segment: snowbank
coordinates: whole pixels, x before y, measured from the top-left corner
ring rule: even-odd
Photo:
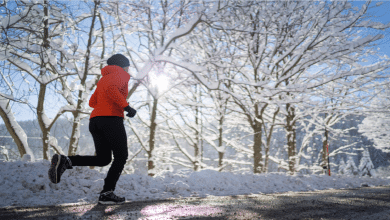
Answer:
[[[363,184],[368,184],[369,186],[390,185],[390,179],[334,175],[330,177],[323,175],[298,175],[292,176],[281,173],[273,173],[256,175],[252,174],[237,174],[207,170],[196,172],[186,172],[168,173],[154,177],[134,174],[128,175],[122,175],[117,184],[116,195],[125,196],[128,201],[147,200],[153,200],[194,196],[199,197],[205,197],[209,195],[220,196],[247,194],[269,193],[295,191],[308,191],[328,189],[353,188],[359,187]],[[0,162],[0,207],[13,206],[26,206],[55,205],[67,203],[97,203],[98,195],[102,188],[106,174],[84,167],[78,167],[65,171],[59,184],[53,184],[49,181],[47,173],[50,165],[50,161],[42,160],[34,162],[23,161],[7,162]]]

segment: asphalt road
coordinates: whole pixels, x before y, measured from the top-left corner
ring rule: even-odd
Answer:
[[[0,208],[0,219],[121,219],[154,219],[158,220],[169,219],[262,219],[362,219],[372,220],[390,219],[390,186],[383,187],[367,187],[354,189],[340,190],[327,190],[311,192],[296,192],[269,194],[260,194],[233,196],[198,198],[187,198],[171,200],[134,202],[129,202],[119,205],[106,205],[94,204],[53,206],[22,208],[22,207]]]

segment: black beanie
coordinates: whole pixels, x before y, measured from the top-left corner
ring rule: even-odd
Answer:
[[[110,65],[114,65],[122,67],[122,68],[130,66],[129,60],[123,55],[121,54],[116,54],[112,56],[107,60],[107,64]]]

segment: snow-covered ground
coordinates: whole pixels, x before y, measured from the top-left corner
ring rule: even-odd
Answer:
[[[121,196],[125,196],[128,201],[151,200],[186,197],[206,197],[210,195],[219,196],[297,191],[310,191],[327,189],[356,188],[366,183],[370,186],[389,185],[390,179],[384,178],[375,178],[351,176],[332,175],[331,177],[323,175],[287,175],[283,173],[273,173],[256,175],[252,174],[237,174],[207,170],[196,172],[187,172],[167,173],[155,177],[133,174],[122,175],[119,179],[115,193]],[[59,184],[52,184],[48,178],[49,161],[43,160],[32,162],[17,161],[13,162],[0,162],[0,207],[15,206],[26,206],[55,205],[67,203],[97,203],[98,195],[102,188],[106,174],[84,167],[78,167],[65,171]]]

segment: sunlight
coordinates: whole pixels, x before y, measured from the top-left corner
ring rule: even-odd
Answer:
[[[149,75],[151,89],[155,95],[160,95],[167,91],[169,89],[169,85],[170,83],[169,78],[165,72],[165,70],[164,72],[165,67],[162,63],[158,62],[157,62],[153,68]]]
[[[164,75],[159,75],[161,76],[152,76],[151,79],[151,85],[153,88],[157,88],[159,94],[161,94],[166,91],[167,91],[169,85],[169,81],[168,77]]]

